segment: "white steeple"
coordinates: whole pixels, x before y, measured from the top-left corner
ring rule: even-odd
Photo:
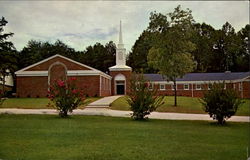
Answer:
[[[122,23],[120,20],[120,26],[119,35],[119,39],[118,48],[124,48],[124,46],[122,36]]]
[[[109,68],[111,72],[112,71],[116,71],[120,70],[118,71],[127,70],[131,70],[131,67],[127,66],[126,65],[126,49],[124,47],[122,35],[122,22],[120,21],[119,39],[119,40],[116,51],[116,65],[112,67]]]

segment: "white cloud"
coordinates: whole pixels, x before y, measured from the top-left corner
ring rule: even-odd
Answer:
[[[129,51],[137,38],[148,25],[150,12],[155,11],[163,13],[171,12],[178,4],[182,4],[182,8],[190,8],[193,12],[193,16],[197,22],[205,22],[218,29],[227,21],[233,25],[237,31],[249,23],[249,14],[248,1],[218,1],[220,2],[212,1],[197,1],[182,1],[178,2],[168,1],[111,1],[56,1],[49,2],[45,1],[14,1],[6,2],[0,1],[0,9],[2,14],[9,22],[6,28],[5,26],[6,31],[15,32],[14,37],[11,38],[18,50],[21,50],[27,43],[31,39],[47,41],[46,40],[53,42],[57,39],[59,39],[77,50],[84,50],[88,45],[92,45],[98,42],[104,44],[111,40],[116,43],[118,40],[118,33],[119,21],[123,20],[123,38],[126,47]]]

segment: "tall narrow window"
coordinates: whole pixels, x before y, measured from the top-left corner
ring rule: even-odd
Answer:
[[[149,83],[149,90],[153,90],[153,83]]]
[[[184,84],[184,90],[189,90],[189,84]]]
[[[160,84],[160,90],[165,90],[166,88],[165,89],[165,84]]]
[[[242,91],[242,83],[239,83],[239,91]]]
[[[196,90],[201,90],[201,84],[196,84]]]

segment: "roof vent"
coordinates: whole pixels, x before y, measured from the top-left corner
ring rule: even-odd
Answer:
[[[231,71],[225,71],[225,73],[231,73]]]

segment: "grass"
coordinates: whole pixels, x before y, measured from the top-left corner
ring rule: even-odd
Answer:
[[[48,102],[49,104],[49,99],[47,98],[10,98],[4,101],[4,102],[0,108],[15,108],[32,109],[52,109],[52,108],[47,106]],[[85,102],[84,100],[84,105],[83,105],[78,108],[83,108],[88,104],[101,98],[99,97],[88,97],[90,98],[86,98]]]
[[[182,97],[177,97],[177,105],[179,106],[175,107],[173,106],[174,102],[174,97],[172,96],[166,96],[164,100],[165,102],[165,104],[164,104],[157,109],[158,112],[166,112],[185,113],[194,113],[205,114],[205,113],[201,104],[199,101],[199,98],[186,97],[180,96]],[[125,97],[121,97],[119,98],[111,104],[111,109],[118,110],[129,110],[130,108],[125,99]],[[244,99],[245,103],[239,107],[238,111],[237,111],[236,115],[243,116],[250,116],[250,99]]]
[[[190,159],[195,160],[217,160],[228,159],[233,160],[246,159],[246,150],[249,140],[249,123],[227,123],[226,126],[219,126],[213,122],[201,121],[182,121],[160,120],[134,121],[128,118],[121,118],[94,116],[73,116],[69,118],[63,119],[55,115],[0,115],[0,135],[1,139],[0,144],[0,155],[1,159],[12,160],[16,159],[23,160],[42,160],[47,159],[60,160],[77,159],[100,160],[136,160],[140,159],[149,160],[186,160]]]

